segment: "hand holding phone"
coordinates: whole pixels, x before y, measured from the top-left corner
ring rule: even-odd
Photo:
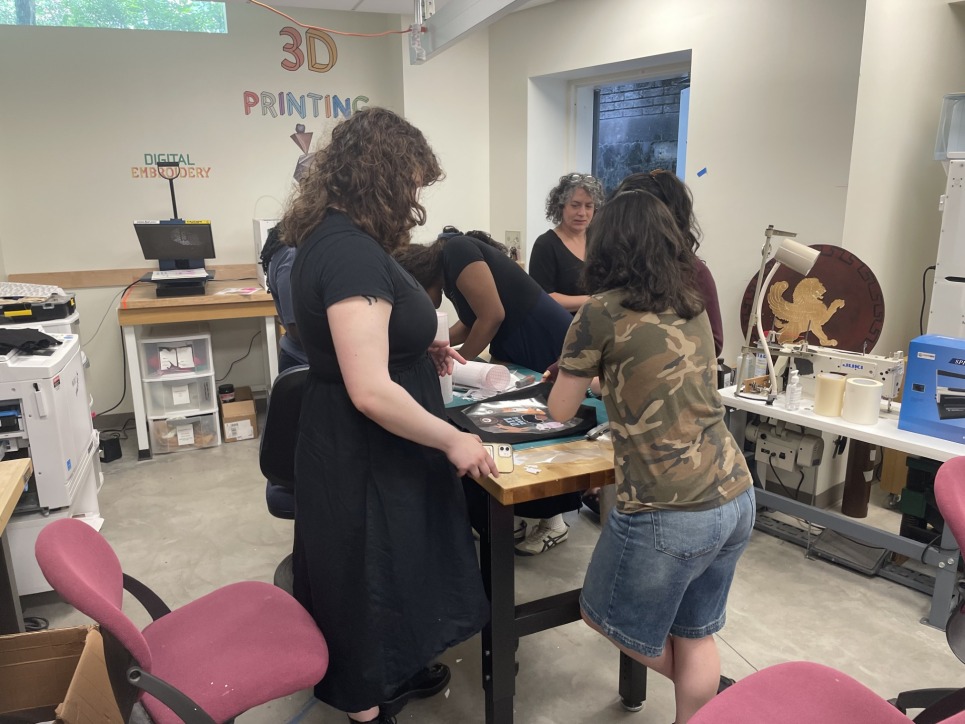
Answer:
[[[484,448],[496,464],[497,472],[504,473],[512,473],[514,469],[513,450],[512,445],[504,443],[497,444],[489,443],[483,443]]]

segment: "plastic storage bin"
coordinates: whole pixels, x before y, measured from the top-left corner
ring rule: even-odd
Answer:
[[[206,415],[170,418],[149,421],[152,451],[156,453],[170,453],[216,446],[221,444],[220,429],[217,412]]]
[[[169,325],[168,327],[152,328],[140,341],[140,361],[143,380],[168,378],[175,376],[201,376],[212,372],[210,333],[204,325]]]
[[[965,159],[965,93],[944,95],[935,150],[935,160],[943,161],[957,159]]]
[[[211,377],[206,377],[183,379],[158,379],[145,382],[145,395],[146,411],[149,418],[169,417],[173,415],[184,415],[209,413],[218,410]]]

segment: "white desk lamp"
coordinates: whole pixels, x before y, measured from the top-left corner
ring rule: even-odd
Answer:
[[[755,353],[750,345],[752,330],[756,329],[765,354],[769,375],[769,385],[766,396],[768,403],[777,395],[777,383],[775,369],[762,323],[763,290],[768,289],[775,274],[782,264],[804,276],[810,272],[821,252],[793,240],[797,233],[778,230],[770,224],[765,231],[765,242],[762,248],[762,259],[754,295],[753,306],[745,337],[742,363],[739,365],[736,394],[741,394],[744,377],[743,371],[748,354]],[[765,278],[764,270],[773,250],[775,262]]]

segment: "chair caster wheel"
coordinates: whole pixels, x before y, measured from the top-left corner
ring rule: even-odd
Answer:
[[[621,698],[621,704],[624,710],[630,712],[638,712],[642,710],[645,706],[645,702],[631,703]]]

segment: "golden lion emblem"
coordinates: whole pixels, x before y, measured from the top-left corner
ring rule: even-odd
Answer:
[[[789,302],[783,297],[789,285],[787,281],[775,282],[768,291],[767,300],[774,317],[774,328],[780,331],[778,339],[781,343],[792,342],[796,340],[808,331],[813,332],[822,346],[837,346],[837,340],[828,338],[825,334],[823,328],[840,308],[845,307],[845,301],[837,298],[828,307],[822,302],[826,289],[819,279],[808,276],[797,284],[792,294],[793,302]]]

